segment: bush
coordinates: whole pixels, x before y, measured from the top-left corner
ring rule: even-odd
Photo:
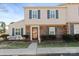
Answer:
[[[53,40],[56,39],[56,35],[47,35],[49,36],[49,40]]]
[[[76,41],[79,41],[79,34],[75,34],[74,37]]]
[[[47,40],[52,40],[56,39],[56,35],[41,35],[40,37],[42,41]]]
[[[66,42],[74,42],[75,40],[73,35],[67,34],[65,35],[63,35],[63,40]]]
[[[0,37],[4,39],[4,40],[8,40],[8,38],[6,38],[10,35],[6,34],[2,34]]]
[[[43,41],[46,39],[46,35],[41,35],[40,37],[42,42]]]
[[[26,39],[30,38],[30,35],[22,35],[22,37],[24,37]]]

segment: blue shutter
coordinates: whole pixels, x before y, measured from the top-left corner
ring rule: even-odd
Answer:
[[[38,19],[40,19],[40,10],[38,10]]]
[[[58,11],[57,9],[56,11],[56,19],[58,19],[59,18]]]
[[[49,20],[50,16],[50,10],[47,10],[47,17]]]
[[[15,32],[13,27],[12,30],[12,36],[14,36]]]
[[[21,35],[20,28],[19,29],[19,35]]]
[[[23,35],[23,28],[21,28],[21,35]]]
[[[32,10],[29,10],[29,19],[32,19]]]

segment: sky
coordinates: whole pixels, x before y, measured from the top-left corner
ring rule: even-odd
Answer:
[[[1,21],[5,22],[8,26],[9,23],[19,21],[24,19],[24,11],[23,7],[32,6],[55,6],[61,4],[59,3],[0,3],[0,21]]]

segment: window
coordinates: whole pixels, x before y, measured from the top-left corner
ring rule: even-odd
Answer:
[[[40,10],[29,10],[29,19],[40,19]]]
[[[48,19],[53,18],[58,19],[59,18],[58,15],[58,10],[47,10],[47,17]]]
[[[16,35],[20,35],[20,29],[16,29]]]
[[[19,35],[23,35],[23,28],[15,28],[17,29],[13,28],[12,29],[12,36]]]
[[[49,35],[55,35],[55,27],[49,27]]]

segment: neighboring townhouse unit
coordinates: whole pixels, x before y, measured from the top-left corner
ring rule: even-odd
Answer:
[[[20,36],[26,33],[25,30],[26,30],[25,27],[24,20],[20,20],[22,21],[14,22],[11,23],[7,26],[9,27],[7,31],[7,32],[10,36],[10,39],[8,40],[19,40],[24,39]]]
[[[79,34],[79,5],[78,3],[72,4],[74,3],[69,3],[67,4],[63,4],[59,6],[51,7],[24,7],[24,20],[17,22],[14,23],[9,25],[9,30],[8,32],[11,36],[16,38],[18,36],[22,37],[20,36],[22,35],[26,35],[24,34],[30,35],[30,39],[31,41],[35,39],[36,39],[40,42],[41,41],[40,36],[43,35],[55,35],[59,38],[62,36],[60,35],[67,34],[73,34],[71,35],[75,34]]]

